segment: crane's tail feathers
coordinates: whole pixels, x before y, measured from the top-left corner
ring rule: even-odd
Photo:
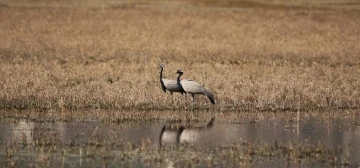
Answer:
[[[206,90],[205,91],[205,95],[208,97],[212,104],[215,104],[215,99],[214,95],[210,92]]]

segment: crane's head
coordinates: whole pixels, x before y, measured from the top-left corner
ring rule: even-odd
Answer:
[[[183,72],[180,68],[179,70],[176,70],[178,71],[174,74],[181,74],[182,76]]]
[[[164,69],[165,65],[164,67],[164,64],[160,63],[158,66],[163,69]]]

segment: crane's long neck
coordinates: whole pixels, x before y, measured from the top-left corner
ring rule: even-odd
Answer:
[[[166,94],[166,87],[162,79],[163,79],[163,73],[162,75],[163,71],[163,67],[161,67],[160,76],[160,81],[162,89]]]
[[[162,81],[163,75],[163,67],[161,67],[160,76],[160,81]]]
[[[181,75],[182,77],[182,73],[179,73],[177,80],[177,81],[179,84],[181,80],[180,79]]]
[[[179,75],[177,79],[177,83],[179,86],[182,94],[185,93],[186,93],[184,89],[183,90],[183,86],[182,86],[180,77],[182,76],[182,73],[179,73]]]

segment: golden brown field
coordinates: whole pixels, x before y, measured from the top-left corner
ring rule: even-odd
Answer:
[[[204,96],[197,96],[197,107],[218,110],[298,110],[325,109],[356,109],[360,107],[360,5],[358,1],[336,1],[332,3],[325,1],[237,1],[221,2],[199,1],[156,1],[148,2],[132,1],[128,2],[100,1],[9,1],[5,0],[0,3],[0,88],[0,108],[70,109],[93,108],[130,109],[161,109],[186,108],[184,96],[174,93],[177,102],[173,105],[170,93],[164,94],[160,87],[158,63],[165,63],[165,77],[175,79],[176,69],[182,69],[185,73],[183,78],[196,80],[214,93],[218,103],[212,106]]]

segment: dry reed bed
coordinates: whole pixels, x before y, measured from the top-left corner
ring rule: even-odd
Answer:
[[[200,96],[198,108],[202,109],[231,110],[235,109],[248,110],[308,110],[321,108],[347,109],[360,107],[360,18],[357,10],[286,9],[242,8],[238,10],[209,8],[183,9],[151,8],[140,9],[134,8],[39,8],[3,7],[0,14],[0,74],[0,108],[27,108],[54,109],[105,108],[128,109],[186,109],[184,97],[174,94],[177,102],[173,105],[170,94],[164,94],[160,88],[158,63],[164,63],[166,77],[175,79],[175,72],[179,67],[185,72],[184,78],[193,79],[209,88],[216,96],[218,104],[211,107],[206,99]]]

